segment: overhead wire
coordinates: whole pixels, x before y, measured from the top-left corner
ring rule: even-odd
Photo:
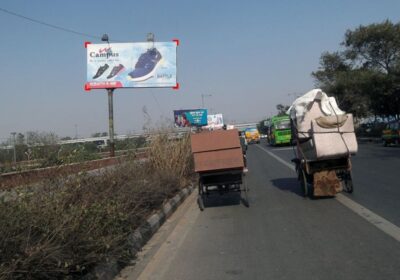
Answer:
[[[86,33],[81,32],[71,29],[49,23],[39,20],[29,17],[22,15],[6,9],[0,7],[0,11],[7,14],[26,20],[32,22],[45,26],[55,29],[65,32],[71,33],[77,35],[101,40],[101,36],[98,36]],[[112,40],[115,41],[117,40]]]

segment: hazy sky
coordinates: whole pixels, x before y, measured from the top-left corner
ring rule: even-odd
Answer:
[[[98,36],[107,33],[111,41],[134,42],[144,41],[148,32],[154,32],[157,41],[169,41],[177,37],[182,42],[178,48],[178,80],[181,86],[180,90],[164,89],[121,89],[115,91],[114,104],[116,133],[140,132],[146,120],[143,111],[145,106],[154,126],[168,119],[172,121],[173,109],[201,108],[201,94],[212,94],[204,98],[205,106],[213,113],[223,113],[225,120],[240,122],[257,121],[276,113],[275,106],[280,103],[289,104],[293,101],[295,93],[303,93],[313,88],[314,82],[310,74],[318,68],[320,55],[324,51],[338,50],[346,30],[387,19],[398,22],[400,17],[400,0],[353,1],[283,1],[219,1],[215,0],[191,1],[133,1],[25,0],[0,0],[0,8],[52,24],[77,31]],[[12,131],[23,133],[30,130],[54,132],[61,136],[75,136],[76,127],[80,136],[88,136],[95,132],[108,131],[108,112],[106,90],[83,91],[86,75],[86,54],[84,40],[100,44],[100,40],[67,33],[15,17],[0,11],[0,82],[0,142],[9,136]]]

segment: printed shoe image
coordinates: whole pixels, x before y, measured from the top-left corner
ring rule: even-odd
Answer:
[[[141,54],[137,62],[133,71],[128,74],[130,78],[131,81],[135,81],[137,82],[146,80],[152,77],[155,71],[160,63],[159,62],[161,61],[162,57],[158,50],[155,48],[151,48],[153,49],[148,49],[145,53]]]
[[[117,65],[119,66],[114,66],[112,70],[108,76],[107,75],[107,79],[108,79],[112,78],[117,75],[122,71],[123,71],[125,67],[121,64]]]
[[[99,67],[99,69],[98,69],[96,74],[93,77],[93,79],[96,79],[102,75],[109,67],[109,66],[110,65],[106,64],[103,66]]]

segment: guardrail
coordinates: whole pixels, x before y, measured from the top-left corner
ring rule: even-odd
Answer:
[[[51,167],[34,169],[24,171],[16,172],[5,173],[0,175],[0,190],[6,190],[22,185],[35,183],[41,181],[45,179],[69,175],[77,173],[84,171],[88,171],[103,168],[109,166],[115,165],[124,161],[128,159],[130,155],[124,155],[116,157],[101,159],[77,163],[70,164]],[[147,149],[143,149],[135,152],[135,159],[142,159],[147,157]]]

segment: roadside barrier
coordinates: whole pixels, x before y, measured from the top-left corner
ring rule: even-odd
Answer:
[[[5,190],[13,188],[20,185],[35,183],[45,179],[52,178],[60,176],[64,176],[77,173],[84,171],[88,171],[102,168],[118,164],[128,159],[130,157],[127,155],[120,156],[111,158],[107,158],[89,161],[56,166],[41,168],[33,169],[24,171],[5,173],[0,175],[0,190]],[[141,149],[135,153],[135,159],[142,159],[147,157],[147,153],[146,149]]]

